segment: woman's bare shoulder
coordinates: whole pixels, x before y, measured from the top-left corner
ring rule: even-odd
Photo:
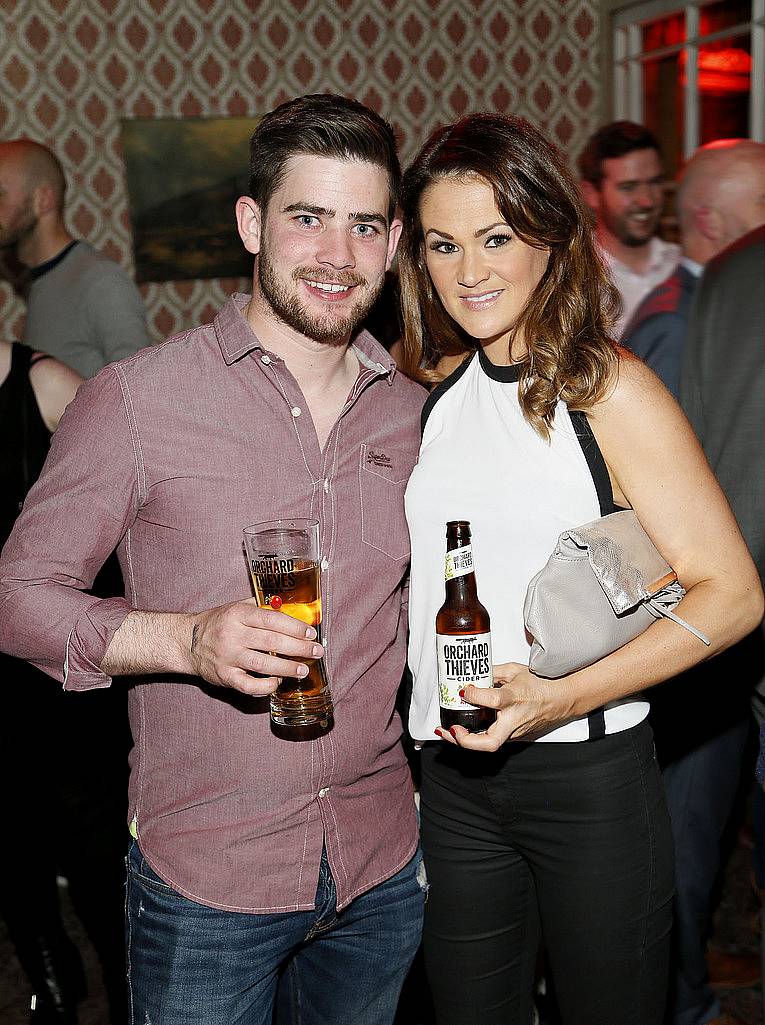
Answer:
[[[30,368],[29,377],[41,415],[49,430],[54,431],[66,407],[72,399],[82,381],[82,377],[69,367],[55,359],[46,355],[34,362]]]
[[[631,420],[642,417],[651,410],[670,416],[682,416],[678,404],[659,378],[643,361],[628,350],[618,348],[619,358],[602,397],[588,412],[593,419],[604,421],[627,418]]]

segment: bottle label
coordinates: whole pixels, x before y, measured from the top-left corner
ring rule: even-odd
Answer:
[[[459,695],[459,691],[469,684],[479,687],[491,687],[493,682],[492,677],[492,662],[490,632],[460,636],[436,634],[437,645],[439,699],[441,707],[453,710],[474,709],[475,706],[463,700]]]
[[[466,545],[466,546],[446,552],[445,563],[445,581],[466,575],[474,571],[472,545]]]

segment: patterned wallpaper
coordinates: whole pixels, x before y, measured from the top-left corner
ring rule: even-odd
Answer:
[[[51,146],[61,159],[69,182],[68,218],[71,230],[132,270],[131,236],[118,119],[128,117],[254,116],[288,98],[307,92],[335,91],[363,100],[390,120],[398,132],[404,164],[430,129],[468,111],[493,108],[526,116],[543,128],[573,157],[597,124],[599,79],[597,0],[136,0],[1,0],[0,17],[0,138],[29,137]],[[247,287],[246,281],[225,279],[141,285],[155,339],[208,319],[230,291]],[[2,337],[19,336],[24,306],[0,283]]]

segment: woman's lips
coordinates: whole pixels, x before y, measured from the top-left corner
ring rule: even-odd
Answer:
[[[464,295],[460,296],[461,302],[466,305],[469,309],[477,311],[482,310],[492,305],[499,297],[502,293],[502,289],[484,292],[474,295]]]

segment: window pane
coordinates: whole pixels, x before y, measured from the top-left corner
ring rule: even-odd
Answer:
[[[751,0],[720,0],[718,2],[702,7],[700,13],[700,35],[703,36],[732,26],[749,23],[752,16],[752,7]]]
[[[702,144],[720,138],[748,137],[749,133],[748,117],[751,76],[750,38],[748,34],[716,41],[699,48],[700,139]]]
[[[667,177],[674,177],[681,161],[684,130],[684,110],[679,54],[645,62],[643,66],[643,100],[644,122],[653,131],[660,143]]]
[[[649,22],[642,26],[642,52],[648,52],[668,46],[681,44],[685,38],[685,14],[681,12],[655,21]]]

